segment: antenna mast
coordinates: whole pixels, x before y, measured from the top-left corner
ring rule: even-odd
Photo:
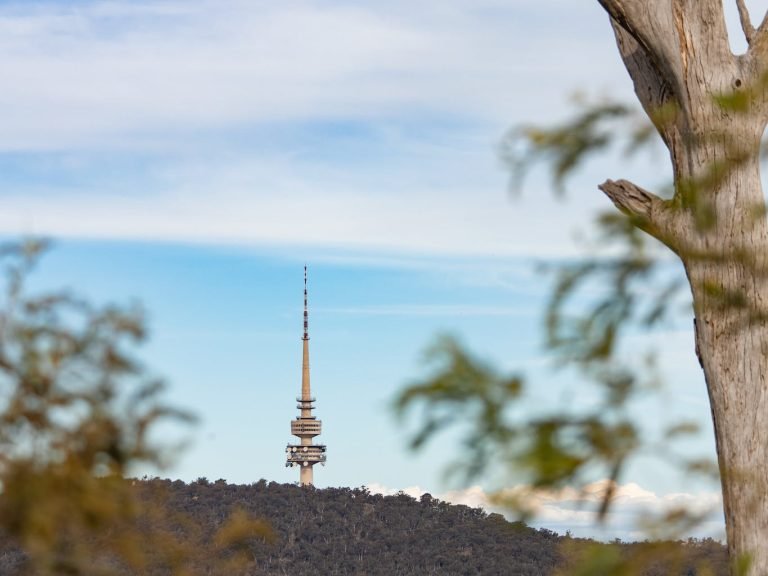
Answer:
[[[312,439],[321,433],[322,423],[312,415],[313,405],[316,399],[311,396],[310,380],[308,314],[307,266],[304,265],[304,300],[302,349],[303,347],[302,374],[301,395],[297,399],[300,415],[295,419],[291,421],[291,434],[300,438],[300,444],[288,444],[286,451],[286,467],[300,466],[300,484],[304,486],[313,485],[313,466],[318,463],[325,464],[326,458],[326,446],[313,444]]]

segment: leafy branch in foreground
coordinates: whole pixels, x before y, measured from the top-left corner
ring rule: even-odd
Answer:
[[[141,310],[115,307],[98,308],[67,292],[30,294],[27,280],[46,244],[32,241],[5,247],[0,254],[6,270],[0,300],[0,530],[26,552],[29,573],[41,576],[142,573],[150,566],[165,566],[169,575],[200,574],[217,559],[229,565],[242,538],[268,534],[265,524],[236,515],[224,524],[212,547],[203,545],[182,519],[165,517],[162,494],[139,496],[125,477],[141,466],[162,466],[168,462],[168,452],[150,436],[160,423],[191,422],[190,414],[161,402],[162,382],[150,376],[130,351],[146,337]]]
[[[578,95],[574,100],[578,112],[558,126],[546,127],[535,125],[523,125],[510,129],[504,136],[499,147],[499,156],[511,173],[511,185],[513,190],[519,190],[525,178],[536,164],[541,162],[549,165],[554,190],[560,194],[564,193],[566,180],[591,157],[617,148],[626,156],[631,156],[655,143],[656,135],[653,124],[649,123],[635,107],[610,100],[591,102]]]
[[[452,338],[444,337],[430,350],[429,363],[435,367],[425,380],[414,383],[399,394],[395,401],[395,408],[401,416],[419,407],[422,411],[410,446],[417,449],[429,438],[459,422],[463,423],[464,458],[455,463],[454,470],[462,473],[464,481],[468,481],[494,469],[510,470],[516,479],[536,489],[556,489],[600,471],[611,480],[616,480],[629,454],[638,447],[638,432],[631,419],[624,411],[627,395],[632,394],[634,384],[629,374],[604,373],[604,399],[591,409],[578,414],[554,413],[546,411],[539,415],[524,414],[524,381],[518,376],[501,376],[492,368],[472,356]],[[519,512],[528,513],[524,499],[507,499],[506,504],[511,504]],[[612,496],[607,492],[600,514],[605,512]]]
[[[425,420],[416,433],[414,447],[457,421],[464,424],[465,461],[459,463],[470,478],[494,468],[519,473],[535,489],[582,483],[601,469],[610,482],[597,515],[602,518],[610,508],[613,487],[630,457],[641,449],[662,448],[665,456],[676,458],[664,443],[648,442],[626,410],[630,400],[656,383],[652,356],[646,364],[629,361],[621,349],[627,337],[690,314],[690,300],[684,293],[685,280],[681,267],[672,267],[669,250],[680,258],[694,298],[696,353],[707,378],[718,437],[719,470],[726,501],[739,491],[740,506],[755,506],[766,493],[760,474],[767,467],[735,456],[749,445],[742,422],[723,412],[723,405],[737,401],[759,422],[758,404],[744,404],[744,393],[753,398],[762,378],[753,368],[763,353],[757,350],[767,319],[763,286],[768,275],[764,249],[766,212],[756,179],[760,142],[741,130],[751,122],[763,126],[750,102],[764,95],[768,74],[732,91],[721,91],[710,98],[706,107],[717,119],[712,126],[690,134],[688,103],[673,100],[642,102],[650,122],[638,123],[639,114],[625,106],[605,101],[583,107],[573,118],[551,128],[525,126],[508,132],[501,151],[518,182],[535,161],[549,164],[556,190],[562,192],[565,179],[591,157],[617,146],[632,154],[652,142],[656,132],[673,155],[674,185],[668,200],[625,180],[607,181],[599,187],[620,211],[601,215],[596,222],[597,238],[592,251],[584,259],[547,265],[557,276],[544,316],[546,345],[557,365],[573,367],[601,390],[602,400],[596,408],[544,415],[521,413],[523,378],[516,378],[514,394],[502,394],[504,378],[485,365],[477,365],[456,342],[439,344],[443,359],[434,373],[401,393],[394,403],[400,414],[421,403]],[[650,527],[652,533],[675,534],[658,526],[688,529],[697,521],[697,513],[675,509]],[[756,547],[731,540],[731,557],[745,574],[768,559],[752,563]],[[749,388],[739,379],[731,387],[724,384],[733,374],[731,363],[751,371]],[[711,474],[712,466],[678,457],[678,463],[690,473],[702,471]],[[683,422],[664,433],[668,441],[692,431],[689,422]],[[734,523],[746,521],[746,509],[726,519],[731,535]],[[724,431],[718,429],[718,419],[730,421],[726,450]],[[691,159],[697,152],[707,157]]]

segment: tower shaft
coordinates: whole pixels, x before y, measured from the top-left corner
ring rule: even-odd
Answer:
[[[310,379],[309,348],[309,339],[304,337],[303,342],[302,378],[301,395],[301,418],[307,418],[311,417],[311,405],[313,401],[311,396]]]
[[[313,438],[321,433],[322,423],[312,415],[313,406],[315,399],[311,396],[309,351],[308,314],[307,269],[305,265],[304,270],[304,303],[302,349],[302,371],[301,394],[297,399],[300,416],[291,422],[291,433],[300,439],[300,444],[288,444],[286,451],[287,455],[286,466],[300,466],[300,484],[305,486],[313,484],[313,466],[318,463],[324,464],[326,460],[325,452],[326,446],[313,443]]]
[[[299,483],[303,486],[309,486],[313,485],[313,466],[304,466],[300,468],[300,478]]]

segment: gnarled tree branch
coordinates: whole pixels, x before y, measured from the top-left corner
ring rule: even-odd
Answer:
[[[767,28],[765,27],[768,26],[768,11],[766,11],[766,13],[764,16],[760,26],[758,27],[761,29]]]
[[[677,93],[682,89],[684,76],[682,60],[670,0],[598,0],[611,17],[615,28],[617,24],[630,35],[652,60],[657,71],[663,76],[663,80],[673,87]]]
[[[674,136],[673,113],[679,106],[673,94],[673,90],[659,71],[650,56],[631,34],[624,29],[618,22],[612,19],[611,22],[621,56],[633,82],[636,94],[647,115],[652,121],[667,146],[671,147]]]
[[[636,226],[662,242],[676,252],[674,217],[673,209],[663,199],[631,182],[622,179],[617,181],[608,180],[598,187],[614,204],[623,213],[632,218]]]
[[[702,113],[711,103],[712,94],[724,93],[731,88],[729,83],[714,86],[701,82],[701,69],[733,69],[735,62],[728,45],[722,0],[598,0],[614,21],[629,34],[646,53],[665,83],[671,87],[682,111],[692,116]],[[719,75],[716,79],[721,80],[727,75]],[[702,66],[691,66],[695,62]]]
[[[760,109],[763,125],[768,119],[768,13],[767,11],[761,23],[753,35],[750,43],[746,61],[750,71],[750,82],[756,104]]]
[[[768,52],[768,13],[767,11],[758,29],[753,34],[752,40],[750,43],[750,54],[754,55],[759,60],[765,57]]]

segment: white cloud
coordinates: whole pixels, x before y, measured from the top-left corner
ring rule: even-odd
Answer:
[[[320,310],[327,313],[369,316],[436,316],[440,317],[455,316],[526,316],[534,314],[533,310],[524,308],[496,306],[440,304],[396,304],[361,307],[324,308]]]
[[[314,0],[275,2],[232,0],[160,0],[151,2],[121,2],[111,1],[0,4],[0,72],[4,80],[0,103],[4,118],[0,149],[56,149],[98,145],[121,147],[132,141],[198,131],[268,121],[366,116],[396,113],[446,113],[505,121],[525,106],[528,116],[548,114],[546,104],[560,104],[564,90],[609,79],[605,67],[620,71],[617,56],[607,57],[605,49],[613,40],[602,20],[602,38],[586,33],[577,39],[564,37],[556,22],[532,32],[530,21],[550,19],[555,4],[562,20],[568,15],[598,24],[599,6],[576,8],[557,1],[503,4],[462,0],[446,3],[368,3],[362,5]],[[585,77],[573,64],[605,60],[606,66],[594,67]]]
[[[493,148],[502,131],[512,123],[559,116],[565,94],[580,85],[618,82],[626,93],[630,89],[613,48],[613,39],[599,5],[578,6],[562,0],[501,2],[468,0],[403,2],[192,0],[0,3],[0,73],[2,77],[0,151],[64,151],[74,165],[68,182],[58,181],[56,169],[43,185],[0,179],[0,233],[278,247],[318,247],[385,256],[558,256],[574,253],[573,221],[589,225],[595,206],[610,206],[592,184],[584,199],[564,207],[546,194],[531,194],[518,206],[509,201]],[[295,149],[262,134],[252,135],[259,145],[243,146],[240,139],[257,127],[304,126],[330,120],[356,121],[377,132],[377,149],[362,158],[355,140],[332,158],[322,157],[333,144],[318,134]],[[101,154],[120,154],[128,166],[100,173]],[[442,134],[423,135],[417,122],[443,125]],[[416,124],[408,134],[399,133],[397,126]]]
[[[533,526],[550,529],[560,533],[571,532],[574,536],[587,537],[609,540],[619,538],[625,541],[640,540],[655,534],[644,531],[643,525],[651,518],[659,518],[667,512],[681,508],[692,514],[701,515],[703,520],[683,536],[724,538],[724,527],[721,494],[713,492],[656,494],[634,483],[616,485],[609,513],[602,524],[597,523],[596,512],[610,482],[606,480],[592,483],[579,490],[571,488],[547,492],[521,486],[506,490],[498,494],[490,494],[478,485],[459,490],[453,490],[433,496],[450,503],[482,508],[490,512],[502,512],[512,520],[515,516],[499,505],[498,497],[519,499],[522,504],[534,512],[534,517],[529,521]],[[392,495],[399,491],[372,482],[367,488],[373,493]],[[412,486],[401,491],[415,498],[421,497],[427,491],[417,486]]]
[[[418,499],[427,492],[418,486],[411,486],[399,490],[390,488],[378,483],[374,482],[366,485],[369,491],[374,494],[379,494],[391,496],[401,492],[410,496]]]
[[[140,189],[147,181],[117,183],[107,193],[96,190],[34,192],[1,197],[0,230],[7,234],[38,234],[77,238],[147,240],[271,246],[321,246],[369,253],[394,254],[503,257],[513,255],[553,256],[576,252],[568,223],[574,212],[551,198],[514,203],[505,194],[502,174],[486,173],[477,159],[458,169],[448,166],[442,175],[429,170],[416,177],[400,165],[389,166],[402,181],[397,188],[389,189],[390,182],[379,182],[380,172],[358,171],[352,162],[347,175],[299,161],[266,158],[254,163],[219,165],[213,160],[203,169],[182,165],[148,183],[150,191]],[[463,181],[450,182],[451,177],[462,180],[461,168],[479,173],[475,189]],[[591,201],[578,203],[579,212],[587,212],[604,199],[596,191]],[[442,154],[446,162],[456,162],[462,151]],[[130,184],[140,190],[134,193],[122,192]]]

